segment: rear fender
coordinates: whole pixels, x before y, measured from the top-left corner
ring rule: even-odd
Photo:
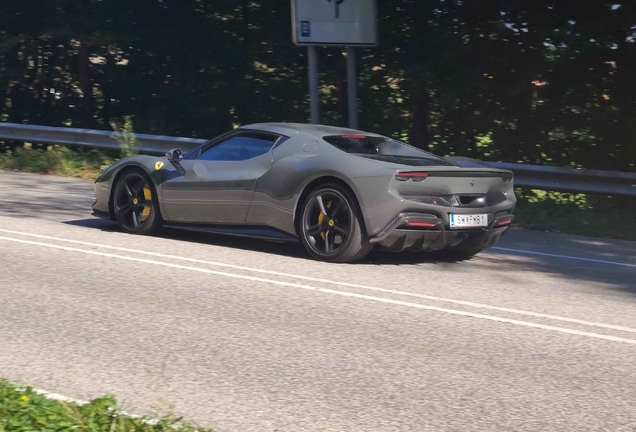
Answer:
[[[350,176],[345,175],[339,170],[333,168],[334,164],[332,155],[296,155],[282,158],[275,162],[271,169],[257,181],[247,223],[260,223],[269,225],[294,235],[296,235],[296,220],[301,198],[312,188],[319,184],[335,179],[350,190],[362,210],[364,209],[365,202],[357,186]],[[359,167],[356,171],[364,172]],[[378,169],[373,163],[372,168]],[[339,160],[336,164],[343,163]],[[363,167],[367,164],[359,164]],[[361,211],[364,217],[365,212]]]

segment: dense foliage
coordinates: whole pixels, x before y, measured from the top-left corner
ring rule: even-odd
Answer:
[[[379,0],[380,47],[359,51],[361,128],[400,137],[441,154],[459,154],[487,159],[634,171],[636,162],[636,2],[628,0]],[[0,2],[0,120],[48,125],[69,125],[104,129],[130,115],[134,118],[136,132],[211,137],[236,125],[264,121],[306,121],[308,112],[305,50],[291,44],[290,0],[31,0]],[[342,48],[320,49],[323,123],[346,124],[346,72]]]

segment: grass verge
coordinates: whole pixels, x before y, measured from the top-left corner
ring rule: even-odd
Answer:
[[[29,387],[21,388],[6,381],[0,380],[0,431],[30,432],[34,431],[47,432],[75,431],[98,432],[157,432],[161,431],[194,432],[213,432],[208,429],[201,429],[180,420],[167,417],[158,419],[154,419],[147,417],[134,417],[124,414],[118,409],[115,399],[111,396],[107,396],[96,399],[84,405],[53,400],[37,393]]]
[[[0,169],[54,174],[89,179],[95,179],[102,169],[112,164],[118,159],[115,154],[90,149],[74,148],[58,145],[36,146],[26,143],[21,147],[11,150],[0,152]]]
[[[520,189],[516,191],[518,198],[518,202],[515,212],[515,226],[537,230],[606,238],[636,241],[636,199],[628,197],[614,196],[610,197],[579,194],[573,194]]]

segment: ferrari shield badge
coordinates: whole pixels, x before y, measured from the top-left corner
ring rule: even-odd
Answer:
[[[155,170],[160,170],[164,165],[164,163],[160,161],[157,161],[155,165]]]

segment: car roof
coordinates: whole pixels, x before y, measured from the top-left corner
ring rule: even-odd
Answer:
[[[332,135],[356,135],[375,136],[380,137],[380,135],[373,133],[352,129],[334,126],[330,126],[319,124],[291,123],[279,122],[281,123],[261,123],[242,126],[239,129],[245,129],[266,131],[288,136],[292,136],[302,132],[310,134],[320,138]]]

